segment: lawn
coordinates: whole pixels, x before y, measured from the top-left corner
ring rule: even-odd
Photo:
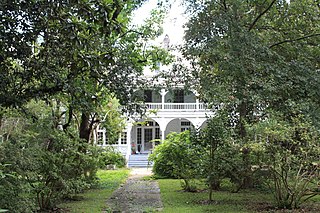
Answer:
[[[119,170],[99,170],[97,174],[99,181],[99,186],[97,189],[93,189],[89,190],[82,194],[77,195],[80,199],[76,201],[71,201],[65,202],[59,205],[59,208],[67,209],[67,212],[76,213],[99,213],[106,208],[106,202],[107,198],[111,196],[112,192],[119,187],[119,185],[125,181],[129,174],[129,170],[125,169]]]
[[[208,203],[208,191],[202,191],[194,193],[189,193],[181,191],[180,180],[162,179],[158,181],[161,192],[161,196],[164,206],[163,213],[182,213],[213,212],[228,212],[233,213],[246,212],[254,212],[261,211],[265,210],[265,212],[274,212],[274,209],[269,209],[272,208],[272,198],[271,194],[265,192],[253,191],[241,191],[238,193],[233,193],[226,191],[220,191],[214,192],[214,199],[213,203]],[[309,203],[308,212],[320,212],[320,196],[315,197]],[[302,212],[298,210],[299,211],[280,211],[283,212]]]

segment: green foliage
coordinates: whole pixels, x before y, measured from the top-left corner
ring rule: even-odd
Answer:
[[[126,160],[124,156],[119,152],[115,150],[114,149],[114,148],[110,146],[102,149],[100,154],[99,157],[99,166],[101,169],[105,169],[107,165],[116,165],[117,168],[121,168],[125,167],[126,163]]]
[[[125,124],[125,120],[121,113],[120,109],[120,105],[117,99],[113,98],[109,100],[108,98],[103,109],[99,114],[105,117],[100,121],[100,126],[106,129],[107,136],[109,145],[110,144],[115,144],[119,138],[119,136],[122,132],[124,128]]]
[[[319,7],[313,0],[293,1],[289,4],[285,1],[270,0],[264,1],[205,1],[197,2],[185,0],[188,4],[188,9],[192,16],[186,25],[187,27],[184,46],[182,50],[185,57],[192,61],[195,65],[192,74],[199,80],[198,89],[201,97],[213,105],[219,105],[223,103],[221,109],[229,113],[231,125],[235,127],[236,136],[245,142],[246,132],[245,125],[254,123],[264,118],[268,109],[279,110],[289,114],[293,103],[301,103],[300,109],[307,113],[317,114],[317,109],[319,95],[315,86],[319,81],[319,67],[317,42],[319,43],[319,24],[315,24],[315,19],[319,21]],[[301,16],[301,10],[305,11],[306,16]]]
[[[306,161],[309,151],[303,143],[312,143],[314,147],[319,147],[319,143],[311,137],[313,130],[306,134],[298,130],[301,123],[294,121],[297,115],[302,115],[313,118],[310,127],[319,126],[319,96],[318,87],[320,78],[319,73],[319,51],[318,44],[320,40],[319,5],[314,0],[289,1],[268,0],[246,1],[237,0],[229,1],[200,1],[186,0],[188,13],[192,15],[186,25],[185,43],[182,49],[183,55],[190,60],[193,66],[191,72],[198,82],[197,87],[200,96],[212,106],[219,106],[214,110],[221,111],[225,114],[228,121],[222,125],[227,129],[232,128],[230,140],[214,152],[217,158],[222,159],[215,167],[219,172],[219,166],[224,167],[221,174],[215,174],[216,178],[225,175],[240,187],[253,187],[256,183],[253,177],[266,172],[264,179],[271,174],[263,170],[270,159],[266,158],[267,150],[272,148],[278,151],[271,151],[280,163],[274,173],[288,173],[282,167],[296,172],[295,176],[308,179],[299,173],[300,163]],[[261,140],[259,135],[252,136],[252,126],[258,126],[270,122],[271,112],[276,112],[282,115],[280,120],[276,119],[279,127],[262,131],[270,131],[266,137],[271,139],[275,137],[293,147],[300,147],[307,152],[305,156],[295,150],[289,152],[279,149],[281,146],[274,144],[268,148]],[[285,194],[285,190],[281,189],[284,199],[299,200],[297,193]],[[286,161],[284,156],[290,156]],[[262,141],[269,141],[264,137]],[[283,208],[287,205],[278,205]],[[230,173],[225,171],[234,171]]]
[[[310,123],[302,115],[298,115],[291,120],[291,122],[285,121],[278,117],[274,116],[254,127],[254,133],[263,144],[262,146],[264,150],[261,160],[270,173],[270,182],[267,181],[274,194],[274,198],[278,206],[276,207],[290,209],[299,208],[302,203],[319,193],[317,186],[320,180],[319,177],[319,157],[320,153],[319,142],[319,134]]]
[[[90,143],[93,128],[106,113],[101,113],[101,106],[106,107],[106,100],[117,99],[124,108],[131,112],[136,109],[132,94],[144,81],[140,80],[145,66],[152,66],[162,60],[167,61],[169,57],[166,51],[158,47],[147,46],[147,43],[161,33],[162,10],[152,13],[150,20],[145,22],[145,26],[135,26],[130,24],[132,12],[144,2],[143,0],[120,1],[116,0],[106,1],[102,0],[66,1],[61,0],[55,1],[42,0],[28,1],[15,0],[11,1],[6,0],[0,2],[2,21],[0,25],[0,89],[0,105],[6,107],[16,106],[21,107],[32,99],[45,100],[49,102],[56,100],[56,106],[64,108],[65,114],[61,116],[61,111],[57,110],[59,114],[57,118],[67,117],[66,121],[62,126],[65,131],[74,123],[78,124],[78,136]],[[104,120],[105,126],[116,131],[109,131],[110,141],[114,141],[120,128],[113,119],[120,120],[116,113],[109,113],[108,119]]]
[[[3,190],[0,191],[1,197],[0,206],[14,212],[29,212],[39,210],[49,209],[55,206],[61,199],[70,195],[70,194],[77,193],[89,187],[94,181],[97,164],[98,153],[94,147],[84,143],[78,139],[70,137],[62,131],[58,130],[52,128],[52,121],[47,119],[47,116],[33,122],[26,119],[20,120],[20,124],[23,128],[18,128],[13,130],[7,140],[0,145],[0,163],[8,165],[2,169],[4,173],[13,174],[6,176],[0,180],[0,186]],[[87,150],[87,154],[82,152],[83,149]]]
[[[190,140],[190,131],[186,131],[181,133],[170,133],[167,137],[165,141],[156,147],[154,151],[150,156],[150,160],[154,162],[153,171],[156,176],[167,177],[180,178],[184,180],[184,183],[182,183],[182,187],[187,191],[194,191],[194,180],[198,175],[199,164],[201,160],[199,147]]]
[[[234,162],[236,158],[236,153],[232,151],[232,147],[229,141],[231,140],[230,135],[230,131],[225,127],[225,123],[226,119],[221,115],[217,115],[214,117],[209,119],[207,125],[204,130],[201,131],[201,135],[197,142],[203,145],[205,151],[202,155],[203,160],[201,165],[202,169],[202,176],[205,177],[209,186],[209,200],[211,201],[213,198],[213,190],[217,190],[220,189],[220,184],[223,178],[227,177],[228,174],[235,173],[234,166],[232,160],[225,160],[232,158]]]

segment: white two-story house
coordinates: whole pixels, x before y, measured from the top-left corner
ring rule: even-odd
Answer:
[[[138,155],[151,153],[155,146],[166,138],[167,135],[172,132],[181,132],[193,128],[203,128],[206,124],[206,119],[214,113],[206,108],[205,104],[200,102],[195,91],[186,90],[181,87],[177,86],[170,88],[161,87],[161,83],[156,89],[148,89],[137,92],[140,97],[144,97],[144,106],[147,112],[142,116],[128,116],[126,126],[119,139],[117,144],[111,145],[129,159],[130,155]],[[96,143],[100,146],[107,146],[107,135],[105,129],[96,129],[94,136]],[[152,78],[158,72],[149,70],[145,72],[146,78]],[[163,44],[165,48],[168,48],[170,40],[166,34]]]
[[[163,88],[158,91],[154,90],[145,90],[143,91],[145,99],[146,115],[141,118],[137,118],[129,117],[127,121],[126,127],[118,141],[118,144],[112,145],[127,157],[132,154],[150,153],[157,143],[155,139],[162,142],[170,132],[181,132],[191,128],[201,128],[205,126],[207,118],[213,113],[206,109],[204,104],[199,101],[195,93],[191,91],[187,91],[177,88],[170,90]],[[98,129],[96,133],[97,137],[96,141],[99,141],[99,145],[103,146],[107,146],[106,133],[104,129]]]

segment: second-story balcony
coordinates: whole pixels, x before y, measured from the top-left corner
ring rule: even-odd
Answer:
[[[203,103],[152,103],[148,102],[144,104],[148,110],[152,110],[171,111],[201,111],[206,110],[205,104]]]
[[[205,113],[209,111],[204,103],[200,102],[194,92],[177,88],[169,90],[162,89],[160,90],[148,90],[140,91],[139,97],[144,97],[144,105],[146,109],[150,111],[154,111],[158,113],[165,113],[167,116],[168,112],[172,117],[172,113],[176,113],[180,112],[187,113],[197,112],[197,116],[200,113]]]

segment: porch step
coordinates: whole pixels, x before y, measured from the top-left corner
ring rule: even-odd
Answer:
[[[152,162],[148,162],[148,156],[150,155],[146,154],[138,154],[136,155],[131,155],[129,156],[128,167],[131,168],[135,167],[144,168],[152,167]]]

